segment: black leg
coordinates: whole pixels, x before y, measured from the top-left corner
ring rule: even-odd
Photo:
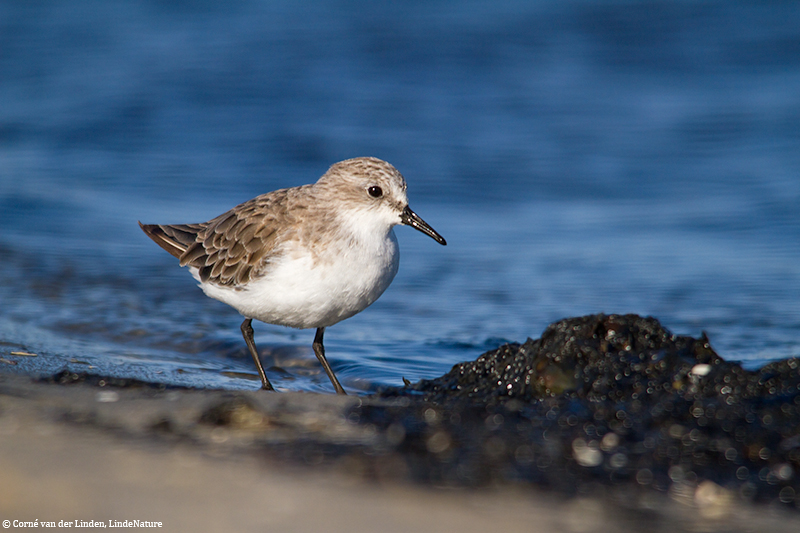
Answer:
[[[267,377],[264,370],[259,357],[257,351],[253,336],[252,319],[248,318],[241,324],[241,329],[244,339],[253,358],[262,382],[262,388],[266,390],[274,391],[274,389]]]
[[[313,345],[313,347],[315,354],[324,368],[335,389],[338,394],[346,395],[346,393],[334,374],[325,356],[323,343],[324,327],[317,329]]]

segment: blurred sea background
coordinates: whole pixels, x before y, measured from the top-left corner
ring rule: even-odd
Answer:
[[[260,193],[315,181],[335,161],[366,154],[389,160],[407,177],[411,207],[449,241],[445,248],[407,227],[396,228],[401,250],[400,271],[392,286],[370,309],[326,331],[326,352],[345,388],[357,392],[437,376],[506,340],[525,341],[559,318],[600,312],[652,314],[675,333],[697,336],[704,330],[721,356],[753,367],[800,352],[800,3],[777,1],[568,1],[243,2],[75,0],[64,2],[0,2],[0,366],[3,371],[44,374],[67,370],[197,387],[256,389],[260,384],[238,329],[242,319],[234,310],[203,295],[188,272],[144,235],[136,223],[203,222]],[[257,323],[256,337],[272,382],[282,390],[331,391],[311,349],[313,333]]]

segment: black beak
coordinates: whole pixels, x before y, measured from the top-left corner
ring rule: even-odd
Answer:
[[[401,223],[405,225],[408,225],[428,235],[442,245],[447,245],[446,240],[407,206],[403,210],[400,217]]]

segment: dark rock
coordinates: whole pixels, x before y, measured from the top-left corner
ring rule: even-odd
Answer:
[[[634,399],[657,391],[690,390],[697,383],[691,372],[696,365],[709,365],[708,371],[721,367],[730,367],[711,348],[707,339],[673,335],[655,319],[631,315],[593,315],[562,320],[548,327],[540,339],[527,341],[523,344],[507,344],[482,355],[475,361],[458,364],[447,374],[434,380],[425,380],[407,387],[408,391],[418,391],[428,401],[445,401],[455,398],[463,398],[490,403],[512,399],[530,401],[565,394],[594,401]],[[385,390],[381,394],[390,395],[398,391]]]
[[[413,477],[438,484],[482,484],[501,481],[527,481],[572,492],[610,483],[690,493],[700,490],[703,482],[714,482],[729,494],[748,499],[773,500],[795,505],[800,504],[800,359],[787,359],[751,372],[716,355],[705,335],[699,339],[673,335],[654,319],[631,315],[595,315],[562,320],[548,327],[540,339],[501,346],[472,362],[462,363],[440,378],[379,392],[379,396],[409,398],[409,404],[398,407],[365,406],[358,409],[361,422],[374,424],[386,434],[402,435],[393,448],[406,456]]]

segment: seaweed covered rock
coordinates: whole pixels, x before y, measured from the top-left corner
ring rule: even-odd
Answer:
[[[688,398],[722,397],[729,405],[742,399],[785,394],[797,394],[799,381],[792,361],[770,365],[757,372],[747,372],[739,364],[725,362],[711,347],[705,334],[700,339],[672,334],[654,318],[635,315],[607,315],[599,314],[562,320],[549,326],[538,340],[529,339],[523,344],[507,344],[485,353],[474,361],[459,364],[442,377],[408,386],[406,390],[421,393],[428,401],[445,401],[458,398],[490,403],[511,399],[527,401],[562,395],[597,401],[626,401],[674,394]]]
[[[404,407],[360,407],[359,419],[400,437],[393,446],[406,457],[411,471],[435,483],[478,484],[513,479],[574,491],[599,483],[628,483],[700,499],[711,485],[728,497],[777,501],[800,507],[800,359],[785,359],[751,372],[716,355],[704,334],[700,339],[673,335],[654,319],[631,315],[597,315],[564,319],[548,327],[541,338],[520,344],[507,344],[480,356],[476,361],[458,364],[443,377],[378,392],[380,396],[408,398]]]

